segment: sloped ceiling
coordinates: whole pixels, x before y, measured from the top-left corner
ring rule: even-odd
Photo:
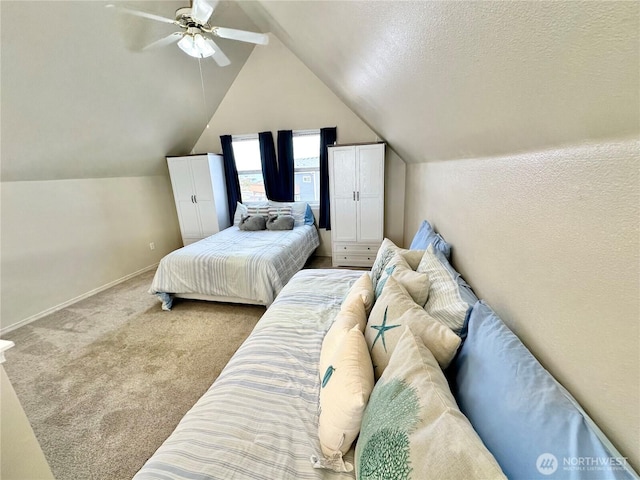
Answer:
[[[638,134],[640,127],[639,2],[612,2],[258,1],[222,2],[215,13],[217,25],[274,33],[340,98],[407,162],[479,157],[542,149],[592,140]],[[172,26],[121,14],[104,8],[106,1],[0,1],[1,34],[1,181],[152,175],[166,173],[164,155],[189,153],[254,46],[222,39],[218,42],[233,63],[222,69],[209,60],[203,63],[206,98],[204,105],[197,62],[174,47],[140,53],[141,47],[171,32]],[[171,17],[176,8],[189,4],[185,1],[125,1],[126,5]]]
[[[253,49],[253,45],[221,39],[217,42],[233,63],[221,69],[210,59],[202,62],[206,104],[204,103],[198,61],[184,54],[174,45],[157,50],[141,52],[142,47],[174,31],[174,26],[119,13],[105,7],[106,1],[0,1],[1,28],[1,112],[2,118],[1,181],[44,180],[166,174],[165,154],[188,154]],[[221,2],[213,17],[218,25],[256,31],[256,27],[235,2]],[[176,8],[188,6],[188,0],[178,1],[128,1],[121,4],[173,18]]]
[[[540,149],[638,133],[640,128],[639,2],[563,2],[313,1],[261,1],[240,3],[242,7],[262,29],[272,31],[324,82],[407,162],[483,157]]]

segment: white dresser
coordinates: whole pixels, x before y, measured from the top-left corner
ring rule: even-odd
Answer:
[[[384,237],[384,175],[385,143],[338,145],[328,147],[330,187],[332,255],[333,266],[348,266],[369,267],[373,265],[379,247]]]
[[[177,157],[167,157],[173,192],[184,246],[214,234],[230,226],[223,160],[221,155],[210,153]]]

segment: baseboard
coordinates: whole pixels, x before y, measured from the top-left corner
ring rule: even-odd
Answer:
[[[18,328],[58,311],[69,306],[121,283],[143,273],[157,268],[158,263],[156,263],[120,278],[83,294],[79,296],[69,300],[43,311],[33,315],[0,330],[0,336],[10,332]]]

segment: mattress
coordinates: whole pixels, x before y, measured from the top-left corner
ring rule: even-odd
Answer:
[[[320,381],[317,369],[322,341],[338,312],[348,289],[363,273],[347,270],[302,270],[291,279],[210,388],[183,418],[175,430],[135,476],[134,480],[166,479],[354,479],[354,473],[339,473],[313,468],[310,458],[321,454],[317,431]],[[352,462],[353,450],[345,458]]]
[[[171,296],[175,294],[191,294],[215,297],[229,297],[236,301],[244,299],[249,303],[270,305],[276,296],[293,275],[303,267],[306,261],[319,244],[319,238],[315,226],[306,225],[283,231],[242,231],[234,225],[216,234],[172,252],[161,260],[150,288],[150,293],[157,294],[163,302],[163,308],[167,309],[171,307]]]

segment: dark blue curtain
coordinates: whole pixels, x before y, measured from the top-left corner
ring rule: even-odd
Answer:
[[[278,171],[278,167],[273,136],[271,131],[259,132],[259,138],[260,152],[262,164],[262,169],[266,195],[268,199],[278,201],[282,195]]]
[[[320,151],[319,160],[320,182],[320,195],[319,218],[319,227],[331,230],[330,213],[329,180],[328,153],[327,147],[334,144],[337,138],[337,127],[330,127],[320,129]]]
[[[277,201],[290,202],[294,201],[295,190],[294,179],[294,163],[293,140],[293,132],[290,130],[280,130],[277,135],[278,159],[280,187],[281,198]]]
[[[241,194],[237,170],[232,145],[232,139],[231,135],[222,135],[220,138],[222,147],[225,176],[225,180],[227,191],[227,197],[228,209],[232,225],[235,212],[237,206],[237,202],[242,202]]]

